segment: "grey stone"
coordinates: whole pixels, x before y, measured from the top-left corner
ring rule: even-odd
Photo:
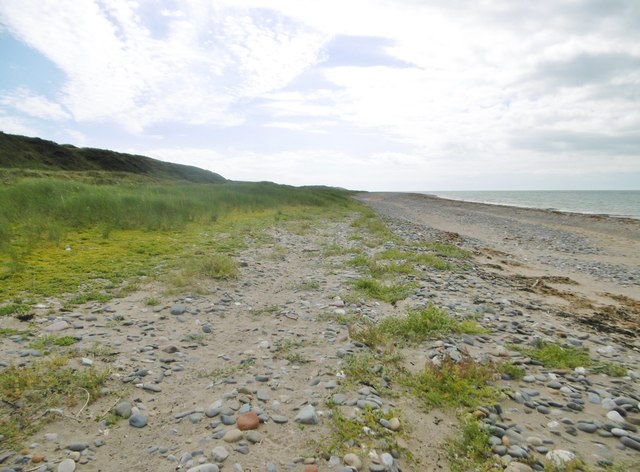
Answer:
[[[170,310],[171,315],[179,315],[183,314],[186,310],[186,306],[183,304],[180,303],[173,305]]]
[[[286,416],[278,415],[275,415],[271,416],[271,418],[275,423],[280,424],[284,424],[288,422],[289,420]]]
[[[139,413],[137,413],[132,415],[129,419],[129,424],[133,427],[138,428],[142,428],[146,426],[147,424],[147,420],[145,416]]]
[[[307,424],[314,425],[318,423],[318,418],[315,409],[312,405],[307,405],[299,411],[295,418],[295,422],[303,424]]]
[[[591,423],[582,422],[578,422],[576,426],[578,427],[576,428],[584,432],[590,433],[594,433],[598,428],[595,424]]]
[[[217,463],[221,463],[225,461],[228,457],[229,456],[229,452],[227,450],[224,446],[218,446],[213,449],[212,453],[212,457],[213,461]]]
[[[623,444],[627,447],[628,447],[637,451],[640,451],[640,442],[636,441],[633,439],[627,436],[623,436],[619,439],[622,444]]]
[[[89,444],[80,442],[75,442],[77,443],[72,443],[67,446],[67,450],[68,449],[72,451],[76,451],[80,452],[87,448]]]

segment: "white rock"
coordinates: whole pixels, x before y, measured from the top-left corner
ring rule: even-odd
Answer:
[[[608,411],[606,415],[609,420],[619,423],[624,423],[625,421],[623,417],[617,411],[613,410],[609,411]]]
[[[575,458],[575,454],[569,451],[560,449],[556,449],[548,452],[546,455],[546,459],[553,463],[556,467],[562,467],[566,463],[571,461]]]

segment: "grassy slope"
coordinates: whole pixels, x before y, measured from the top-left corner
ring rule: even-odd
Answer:
[[[146,157],[93,148],[80,148],[70,145],[60,145],[51,141],[4,133],[0,132],[0,168],[9,169],[24,169],[48,171],[60,171],[91,172],[104,171],[134,174],[159,179],[187,181],[197,183],[219,183],[226,182],[224,178],[218,174],[195,167],[164,162]]]

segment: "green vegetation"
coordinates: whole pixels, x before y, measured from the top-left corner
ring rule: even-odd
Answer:
[[[20,368],[11,366],[5,370],[0,378],[0,394],[3,400],[0,406],[0,434],[3,438],[3,445],[10,447],[18,447],[21,440],[35,433],[42,425],[50,409],[59,409],[70,416],[71,407],[76,407],[79,401],[92,402],[99,396],[100,388],[108,378],[108,372],[90,368],[75,370],[67,366],[67,359],[63,357],[55,357],[48,360],[34,363],[30,366]],[[84,407],[74,414],[78,415]]]
[[[376,247],[391,241],[397,241],[398,239],[387,227],[377,214],[373,210],[367,209],[363,209],[361,212],[361,216],[352,223],[352,227],[365,235],[359,235],[368,239],[364,240],[365,245],[372,247]]]
[[[0,316],[3,316],[17,314],[25,314],[30,312],[32,308],[28,305],[23,303],[10,303],[0,307]]]
[[[331,436],[317,446],[318,452],[322,454],[343,456],[346,452],[353,452],[357,454],[362,454],[369,450],[387,451],[392,450],[405,453],[411,459],[412,457],[408,451],[402,449],[397,442],[397,438],[400,433],[391,430],[383,426],[382,423],[393,419],[399,419],[399,413],[391,409],[385,412],[380,409],[376,409],[366,406],[364,410],[355,410],[353,417],[348,417],[337,407],[332,408],[330,418],[332,431]]]
[[[82,176],[99,181],[109,181],[117,177],[119,181],[123,181],[123,174],[131,179],[134,175],[138,180],[179,180],[200,183],[218,183],[225,182],[224,178],[210,171],[190,166],[160,161],[143,156],[133,155],[100,149],[80,148],[70,145],[61,145],[41,139],[8,134],[0,132],[0,168],[10,168],[13,172],[5,172],[6,176],[39,175],[35,170],[47,170],[52,173],[63,171],[75,171],[74,179]]]
[[[452,472],[465,472],[470,470],[487,472],[492,471],[503,471],[503,466],[499,463],[493,462],[491,451],[489,444],[489,433],[483,428],[483,424],[473,417],[467,417],[462,420],[460,427],[460,434],[452,437],[447,448],[447,453]]]
[[[317,281],[306,281],[296,285],[295,289],[301,291],[307,291],[316,290],[320,288],[320,283]]]
[[[455,245],[451,244],[444,243],[436,241],[431,241],[427,242],[423,242],[416,247],[435,252],[437,255],[447,257],[458,259],[467,259],[471,257],[471,253]]]
[[[202,258],[198,258],[194,260],[194,264],[191,269],[194,274],[214,279],[225,279],[238,277],[238,268],[235,260],[227,255],[221,254],[215,254],[210,256]]]
[[[202,278],[229,278],[238,273],[232,253],[248,244],[261,244],[267,229],[275,224],[275,214],[284,224],[302,216],[308,219],[330,218],[354,207],[348,192],[326,188],[296,188],[266,183],[227,183],[223,185],[177,184],[151,185],[90,185],[74,180],[46,179],[24,179],[0,189],[0,299],[23,298],[19,306],[4,305],[1,312],[8,314],[17,313],[43,297],[75,294],[67,300],[67,308],[93,300],[103,302],[135,288],[138,278],[169,278],[180,289],[198,286]]]
[[[510,379],[514,380],[518,380],[522,379],[525,375],[526,370],[510,362],[506,362],[499,365],[499,370],[502,374],[506,374]]]
[[[77,343],[77,339],[72,336],[61,336],[61,337],[54,335],[46,335],[35,339],[29,346],[32,349],[45,350],[54,346],[61,347],[67,347]]]
[[[598,373],[602,373],[612,377],[621,377],[627,374],[627,369],[623,366],[617,363],[603,362],[595,362],[590,358],[588,349],[572,346],[562,345],[550,342],[540,340],[531,347],[526,347],[515,345],[509,347],[522,353],[541,363],[546,367],[555,368],[573,369],[577,367],[589,367],[591,371]]]
[[[294,364],[303,364],[312,362],[300,353],[295,351],[295,349],[311,344],[307,341],[298,341],[286,340],[284,341],[277,342],[273,350],[272,349],[274,359],[285,359]]]
[[[414,285],[404,282],[386,284],[371,278],[364,278],[355,280],[353,284],[357,292],[367,297],[387,302],[388,303],[395,303],[406,298],[410,293]]]
[[[439,366],[429,364],[423,371],[416,375],[407,377],[403,383],[411,389],[413,394],[419,398],[427,409],[438,407],[446,407],[457,408],[462,406],[470,408],[483,404],[495,402],[499,397],[499,390],[492,385],[497,373],[493,365],[483,365],[466,358],[457,363],[446,357]]]
[[[597,373],[602,373],[607,375],[611,377],[622,377],[627,375],[627,369],[623,366],[619,364],[615,363],[606,363],[598,363],[592,366],[590,370]]]
[[[395,316],[386,317],[376,324],[370,323],[352,329],[352,337],[373,349],[391,342],[413,345],[418,344],[430,337],[440,336],[453,333],[460,334],[478,334],[487,332],[473,320],[457,321],[443,310],[432,306],[423,309],[410,311],[405,317]]]
[[[562,346],[558,344],[543,341],[539,341],[531,349],[516,345],[509,346],[512,348],[519,351],[537,361],[542,363],[545,367],[558,368],[567,368],[571,369],[581,366],[586,367],[592,364],[587,348],[580,348],[572,346]]]

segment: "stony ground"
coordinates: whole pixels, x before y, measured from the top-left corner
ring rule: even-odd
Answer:
[[[631,470],[640,461],[639,364],[638,341],[619,331],[604,332],[566,316],[568,306],[559,304],[557,295],[537,291],[544,281],[500,273],[480,252],[456,271],[440,271],[427,267],[410,279],[418,285],[411,297],[394,305],[353,298],[351,283],[360,273],[344,263],[353,255],[328,248],[358,247],[370,254],[403,242],[374,247],[364,245],[350,219],[320,222],[297,235],[282,229],[273,229],[271,243],[256,245],[238,253],[240,278],[229,281],[202,280],[203,294],[166,295],[166,287],[154,283],[120,300],[83,305],[71,312],[60,312],[55,299],[40,308],[34,321],[38,335],[72,335],[79,341],[71,347],[51,348],[78,353],[71,361],[76,369],[109,369],[108,394],[95,402],[41,412],[52,420],[30,439],[21,453],[6,452],[0,456],[2,470],[115,471],[129,470],[254,471],[450,470],[444,451],[459,423],[454,411],[424,410],[411,396],[378,391],[367,385],[352,385],[343,373],[350,354],[365,352],[368,348],[352,340],[345,319],[367,318],[375,321],[433,303],[460,319],[471,315],[490,333],[478,335],[452,335],[442,339],[428,339],[418,347],[402,350],[408,366],[416,370],[446,355],[455,359],[467,353],[477,360],[499,362],[509,359],[527,370],[518,382],[506,376],[496,382],[505,390],[504,401],[475,411],[489,427],[495,462],[512,471],[539,469],[549,453],[560,462],[574,452],[593,468],[624,464],[620,470]],[[359,412],[378,410],[393,412],[383,425],[396,442],[386,449],[362,450],[353,443],[354,454],[331,455],[322,452],[333,439],[331,412],[334,407],[348,418]],[[547,369],[512,348],[533,345],[541,338],[589,348],[593,360],[619,363],[628,369],[624,377],[612,377],[579,367],[573,370]],[[20,335],[0,339],[0,363],[5,367],[36,362],[46,352],[31,348]],[[422,239],[451,240],[452,234],[420,222],[387,217],[389,228],[407,241]],[[478,240],[461,237],[455,243],[479,251]],[[3,320],[3,327],[19,327],[18,321]]]

